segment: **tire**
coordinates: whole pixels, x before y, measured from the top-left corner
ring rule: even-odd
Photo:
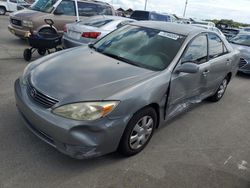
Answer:
[[[57,34],[57,31],[56,33],[55,29],[49,27],[45,27],[45,28],[40,29],[38,33],[45,34]]]
[[[208,98],[209,101],[213,102],[217,102],[221,100],[224,95],[225,92],[228,84],[228,77],[227,77],[225,78],[224,78],[219,87],[214,95]]]
[[[32,53],[30,49],[25,49],[23,53],[23,56],[26,61],[30,61],[32,56]]]
[[[124,132],[120,142],[118,150],[122,155],[127,156],[131,156],[136,154],[142,151],[146,146],[152,137],[155,128],[157,123],[157,115],[154,109],[150,107],[147,107],[143,109],[134,114],[134,115],[129,122]]]
[[[0,10],[0,15],[5,15],[6,14],[6,10],[4,6],[3,8],[1,5]]]
[[[38,49],[37,51],[39,55],[44,56],[46,53],[46,49]]]

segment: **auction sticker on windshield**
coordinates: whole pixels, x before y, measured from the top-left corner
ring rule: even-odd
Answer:
[[[159,36],[165,37],[175,40],[179,39],[181,37],[179,35],[171,33],[161,31],[161,32],[158,33]]]

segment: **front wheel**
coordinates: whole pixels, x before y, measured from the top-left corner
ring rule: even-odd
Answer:
[[[6,13],[6,9],[4,7],[0,7],[0,15],[5,15]]]
[[[139,111],[132,117],[127,126],[122,137],[118,150],[120,153],[126,156],[131,156],[136,154],[143,150],[150,140],[153,134],[157,121],[157,115],[154,109],[150,107],[148,107]]]
[[[226,90],[228,83],[228,79],[226,78],[228,77],[224,78],[218,89],[214,95],[208,98],[208,100],[213,101],[211,102],[216,102],[218,101],[223,97]]]

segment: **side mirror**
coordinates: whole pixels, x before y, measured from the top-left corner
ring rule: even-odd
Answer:
[[[59,8],[58,8],[54,11],[54,15],[63,15],[65,13]]]
[[[182,72],[185,73],[189,73],[193,74],[198,72],[199,70],[199,66],[197,64],[190,62],[186,62],[188,63],[181,64],[181,65],[177,67],[175,72],[178,73]]]
[[[51,26],[54,24],[53,20],[51,19],[44,19],[45,23]]]

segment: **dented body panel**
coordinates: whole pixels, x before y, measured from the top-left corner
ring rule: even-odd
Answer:
[[[190,28],[191,26],[171,24],[167,24],[163,26],[161,22],[140,22],[136,24],[141,27],[149,27],[161,30],[176,33],[180,29],[182,35],[187,36],[181,47],[169,66],[165,70],[159,71],[154,71],[132,65],[106,56],[87,47],[81,47],[56,53],[40,59],[33,63],[28,68],[28,73],[32,85],[43,93],[59,100],[52,108],[45,109],[34,103],[27,93],[27,85],[23,84],[23,77],[16,81],[15,86],[16,102],[21,115],[29,128],[33,132],[39,137],[62,152],[72,157],[80,159],[99,156],[116,150],[125,129],[129,121],[134,114],[141,109],[149,105],[153,106],[156,110],[158,114],[158,120],[159,126],[165,125],[167,121],[185,110],[192,105],[199,102],[215,93],[223,79],[227,76],[233,77],[236,73],[238,69],[239,53],[233,50],[229,44],[223,39],[224,43],[228,49],[228,53],[224,55],[199,65],[199,72],[194,74],[179,72],[175,71],[181,64],[182,57],[186,49],[194,37],[202,33],[207,33],[207,31],[199,28]],[[50,111],[53,109],[64,104],[75,103],[81,101],[109,101],[111,100],[118,100],[120,102],[116,109],[106,117],[93,121],[76,121],[57,116]],[[208,70],[207,74],[203,73]]]

